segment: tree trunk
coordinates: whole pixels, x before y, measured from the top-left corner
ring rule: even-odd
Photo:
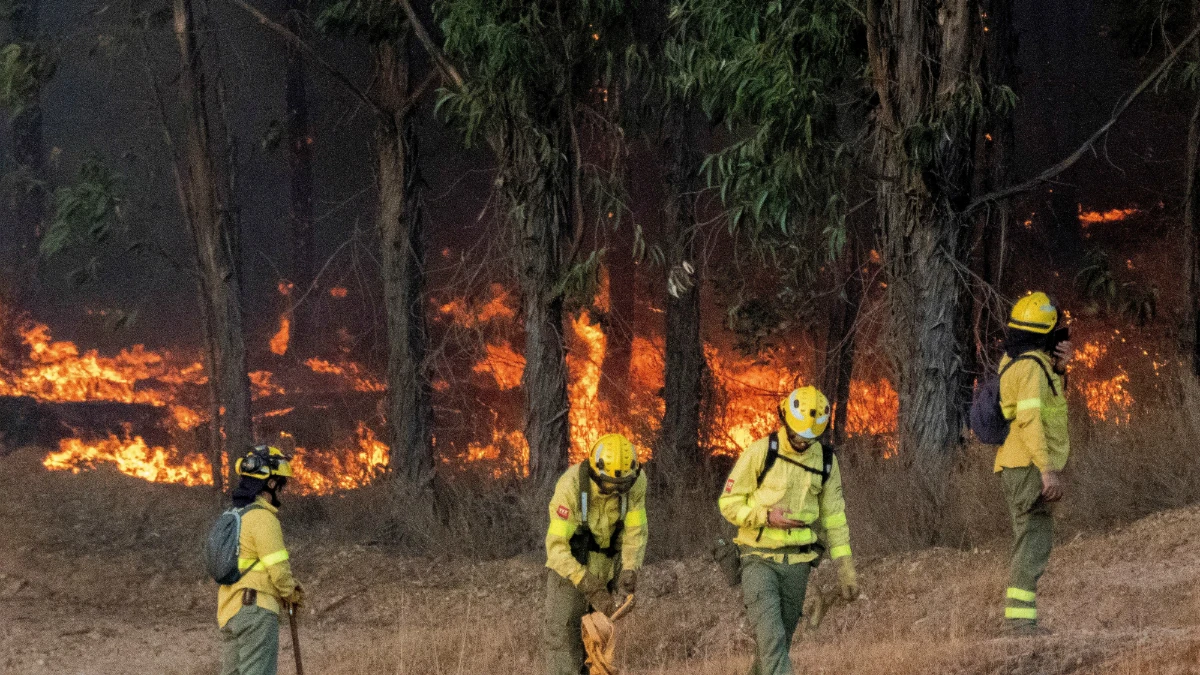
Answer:
[[[609,293],[609,309],[606,325],[606,347],[601,367],[601,380],[599,386],[599,397],[607,413],[618,420],[624,421],[628,420],[631,387],[630,382],[636,306],[636,276],[633,258],[633,226],[624,226],[612,233],[611,245],[606,258]]]
[[[206,90],[206,75],[198,42],[191,0],[173,0],[174,29],[180,49],[181,63],[179,86],[187,130],[181,174],[185,200],[183,206],[192,231],[213,340],[210,350],[215,361],[211,370],[215,375],[223,413],[219,421],[223,432],[231,483],[236,481],[234,458],[252,444],[250,387],[247,375],[243,323],[240,302],[240,281],[235,251],[238,244],[230,222],[230,196],[217,168]]]
[[[43,231],[48,193],[41,182],[46,178],[43,133],[43,119],[40,94],[36,94],[23,110],[11,120],[13,159],[24,180],[16,195],[13,214],[11,239],[16,245],[8,248],[12,251],[11,270],[20,270],[14,280],[14,289],[27,289],[36,275],[38,241]],[[11,20],[14,40],[23,43],[35,43],[38,39],[40,0],[23,0],[14,4]],[[25,292],[19,292],[18,297],[23,296]]]
[[[969,236],[958,213],[970,200],[973,118],[963,106],[963,88],[969,86],[975,66],[971,59],[976,38],[976,6],[967,0],[872,0],[868,5],[868,43],[879,103],[876,155],[881,179],[878,188],[880,238],[884,245],[890,315],[890,354],[898,375],[900,452],[912,462],[919,487],[930,504],[928,534],[935,537],[951,457],[960,440],[966,396],[963,360],[966,349],[965,288],[960,270],[965,263]],[[921,147],[921,154],[909,154],[912,147]]]
[[[1200,377],[1200,90],[1195,94],[1195,100],[1189,126],[1186,159],[1186,188],[1184,210],[1184,221],[1185,235],[1188,239],[1189,295],[1190,342],[1189,349],[1193,376]],[[1200,25],[1200,0],[1192,0],[1191,11],[1193,25]],[[1200,61],[1200,43],[1194,41],[1189,48],[1191,61]]]
[[[835,447],[841,445],[846,436],[846,418],[855,358],[857,335],[857,324],[864,291],[865,280],[856,242],[850,241],[844,254],[838,295],[829,321],[829,333],[826,345],[827,361],[824,389],[833,404],[833,417],[830,429],[830,440]]]
[[[290,188],[289,217],[290,222],[292,275],[296,291],[295,298],[304,297],[314,280],[314,217],[313,213],[314,187],[312,161],[313,134],[309,119],[305,58],[298,48],[288,42],[287,54],[285,96]],[[314,302],[307,301],[294,307],[291,319],[291,351],[300,357],[310,353],[317,331],[312,319]],[[299,35],[302,27],[301,19],[308,3],[304,0],[287,0],[286,7],[285,25],[293,34]]]
[[[428,486],[433,476],[433,417],[430,384],[426,362],[427,332],[425,310],[425,244],[417,140],[410,105],[410,62],[405,39],[395,43],[379,43],[374,48],[378,75],[377,88],[379,100],[392,117],[379,121],[377,136],[379,171],[379,230],[388,332],[388,420],[391,432],[390,447],[390,470],[422,486]]]
[[[694,123],[688,110],[676,104],[669,113],[666,132],[669,163],[667,174],[667,202],[665,210],[668,232],[668,273],[688,282],[682,285],[668,281],[668,292],[666,309],[664,397],[665,409],[659,450],[666,466],[676,467],[686,472],[693,471],[701,465],[700,440],[700,414],[706,365],[701,335],[700,282],[695,255],[696,219],[694,208],[699,185],[700,155],[696,148]],[[685,265],[697,271],[687,274]]]
[[[1003,264],[1003,246],[1012,221],[1012,202],[1007,200],[981,210],[975,218],[970,257],[976,287],[972,294],[972,314],[971,319],[974,348],[966,353],[972,360],[966,369],[977,376],[981,375],[991,356],[991,348],[999,336],[996,328],[998,323],[988,311],[988,300],[1000,284]],[[993,108],[998,104],[991,95],[997,87],[1004,86],[1017,91],[1017,37],[1013,22],[1013,0],[983,0],[983,23],[989,29],[982,42],[982,62],[980,67],[984,80],[984,105]],[[1015,175],[1016,143],[1012,116],[988,113],[977,132],[975,177],[973,191],[975,195],[984,195],[1013,184]]]

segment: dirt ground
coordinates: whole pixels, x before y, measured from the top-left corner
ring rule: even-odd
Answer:
[[[860,560],[862,600],[833,610],[821,628],[799,635],[792,655],[799,673],[1200,673],[1200,507],[1160,513],[1115,531],[1080,534],[1057,547],[1038,599],[1044,623],[1054,633],[1046,638],[1016,639],[1001,637],[999,616],[1006,579],[1005,542],[972,551],[939,549]],[[203,491],[148,484],[103,472],[75,476],[40,472],[34,455],[19,453],[0,462],[0,669],[3,673],[121,675],[130,673],[193,674],[217,672],[214,585],[203,579],[197,547],[214,505]],[[407,557],[379,545],[334,543],[297,535],[290,542],[295,569],[314,600],[300,619],[305,671],[314,674],[531,674],[540,672],[541,597],[545,574],[537,555],[485,562]],[[744,625],[739,592],[725,587],[709,560],[695,558],[653,563],[645,572],[637,610],[621,624],[621,654],[628,674],[738,674],[747,668],[752,645]],[[293,673],[290,638],[284,629],[280,673]],[[812,588],[832,590],[832,570],[823,568]],[[284,515],[285,532],[301,529]]]

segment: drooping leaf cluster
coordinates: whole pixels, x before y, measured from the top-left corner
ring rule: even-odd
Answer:
[[[316,17],[316,25],[319,30],[330,33],[341,33],[363,37],[370,43],[375,44],[398,40],[406,31],[407,19],[403,10],[398,3],[385,0],[334,0],[325,3]]]
[[[57,66],[57,56],[42,45],[35,43],[13,42],[0,49],[0,105],[13,116],[19,115],[28,105],[36,100],[44,84],[53,76]]]
[[[839,124],[864,97],[859,78],[862,68],[854,34],[860,23],[854,7],[844,0],[787,3],[780,0],[681,0],[670,10],[675,31],[665,50],[673,72],[670,84],[679,95],[697,100],[710,119],[724,124],[733,141],[706,159],[702,173],[729,210],[730,225],[773,250],[788,241],[805,248],[800,257],[811,258],[813,253],[837,254],[844,242],[844,220],[855,130]]]
[[[76,183],[58,188],[54,194],[54,211],[51,223],[40,244],[40,254],[46,258],[75,247],[87,248],[102,244],[109,239],[114,229],[121,222],[122,188],[122,178],[96,157],[90,157],[82,163]]]
[[[566,233],[567,224],[577,220],[573,207],[584,208],[605,226],[622,215],[620,178],[603,160],[604,150],[596,147],[620,132],[613,122],[616,80],[626,71],[632,51],[628,37],[630,15],[626,3],[612,0],[585,0],[573,2],[497,0],[441,0],[433,5],[444,37],[444,52],[464,78],[461,86],[449,86],[440,92],[437,111],[462,129],[467,146],[487,144],[496,155],[498,166],[497,186],[509,222],[519,229],[535,219],[555,219]],[[594,256],[579,263],[570,243],[560,245],[567,268],[551,283],[569,299],[576,291],[591,286],[582,281],[595,275],[599,258]],[[582,203],[576,204],[571,196],[577,189]]]

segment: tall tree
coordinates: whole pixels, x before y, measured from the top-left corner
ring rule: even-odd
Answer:
[[[1185,332],[1188,336],[1183,342],[1191,347],[1189,356],[1193,375],[1200,378],[1200,81],[1193,81],[1193,102],[1188,131],[1185,172],[1186,186],[1184,201],[1184,233],[1188,243],[1189,291],[1189,327]],[[1200,68],[1200,41],[1193,41],[1187,50],[1193,69]],[[1189,10],[1192,27],[1200,27],[1200,0],[1191,0]]]
[[[461,70],[462,84],[444,95],[440,106],[463,124],[468,144],[483,138],[497,157],[497,191],[507,220],[522,297],[526,364],[522,379],[525,402],[525,435],[530,447],[529,469],[532,480],[547,486],[566,466],[569,444],[567,382],[563,318],[565,296],[588,274],[577,265],[585,223],[584,176],[580,136],[583,112],[591,104],[601,108],[623,46],[624,5],[610,0],[563,3],[551,0],[517,3],[506,0],[442,1],[436,4],[446,41],[446,54]]]
[[[666,221],[667,297],[665,324],[664,416],[659,450],[669,466],[677,466],[685,470],[694,469],[700,464],[700,415],[706,364],[701,333],[700,278],[695,274],[698,267],[696,257],[697,223],[695,204],[701,183],[699,173],[702,155],[698,148],[696,123],[693,110],[684,98],[668,96],[663,141],[668,154],[665,215]]]
[[[967,352],[977,367],[967,369],[977,374],[988,358],[988,348],[995,338],[994,327],[997,323],[989,312],[990,291],[1001,283],[1005,240],[1013,220],[1012,202],[1007,200],[991,204],[974,215],[970,262],[973,271],[972,310],[972,330],[975,348]],[[1003,109],[1010,106],[1017,83],[1017,37],[1013,20],[1013,0],[985,0],[982,4],[981,21],[986,32],[981,44],[980,74],[987,86],[982,91],[985,109]],[[1007,114],[985,114],[977,130],[973,193],[977,195],[984,195],[1008,186],[1015,182],[1016,140],[1012,116]]]
[[[422,203],[423,188],[414,115],[432,78],[414,79],[415,62],[409,44],[415,25],[397,3],[380,0],[340,0],[329,5],[321,14],[320,23],[324,28],[347,30],[367,37],[375,67],[374,90],[366,95],[378,114],[375,134],[378,202],[376,221],[380,243],[388,342],[388,420],[390,431],[390,467],[393,473],[409,480],[395,483],[402,490],[413,483],[429,487],[434,472],[432,395],[427,360],[426,240]]]
[[[287,46],[285,84],[286,128],[290,191],[289,208],[292,278],[298,297],[304,297],[314,282],[314,206],[313,153],[314,136],[310,120],[305,56],[299,46],[289,42]],[[301,356],[308,355],[318,330],[312,320],[312,302],[302,302],[293,308],[291,320],[291,351]],[[300,35],[308,4],[307,0],[286,0],[284,25],[293,35]]]
[[[217,109],[220,91],[210,91],[211,71],[219,65],[205,62],[206,55],[214,61],[216,32],[211,24],[199,27],[193,0],[172,0],[173,27],[180,55],[178,90],[185,130],[179,156],[175,158],[177,185],[183,212],[195,245],[204,321],[209,345],[210,374],[215,381],[219,417],[213,421],[223,433],[231,481],[235,479],[233,458],[252,443],[251,403],[240,295],[240,254],[231,192],[229,138],[218,138],[217,133],[229,133]],[[210,40],[207,52],[201,38]]]
[[[890,354],[898,376],[900,453],[912,459],[919,486],[934,505],[940,504],[951,456],[960,439],[968,382],[962,369],[967,342],[965,314],[968,310],[962,273],[970,241],[961,212],[970,203],[976,123],[984,111],[974,52],[981,32],[977,7],[967,0],[868,0],[866,17],[870,69],[878,101],[875,113],[875,153],[878,174],[877,201],[890,313]]]

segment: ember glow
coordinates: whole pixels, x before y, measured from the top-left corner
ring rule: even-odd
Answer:
[[[1086,228],[1090,225],[1099,224],[1110,223],[1122,221],[1140,212],[1140,209],[1135,208],[1119,209],[1111,209],[1107,211],[1084,211],[1082,205],[1079,205],[1078,217],[1081,225]]]

